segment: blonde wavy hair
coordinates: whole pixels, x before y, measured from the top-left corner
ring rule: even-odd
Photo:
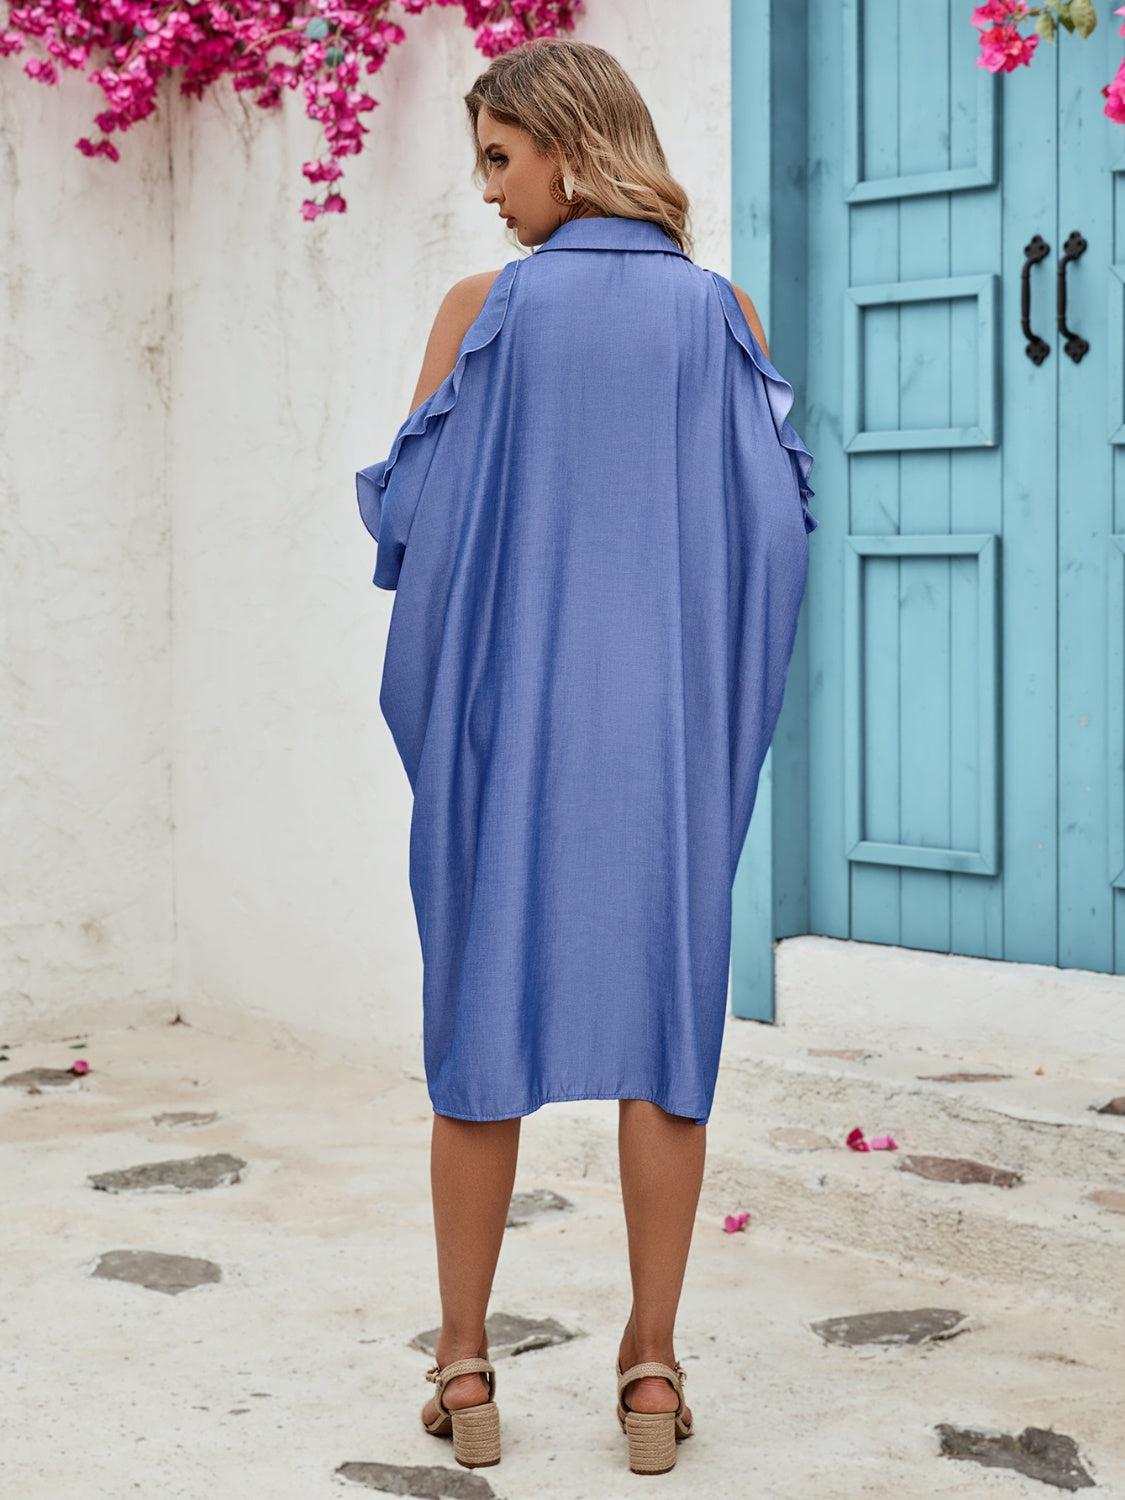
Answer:
[[[464,97],[475,156],[472,182],[483,190],[489,167],[477,137],[477,122],[482,105],[500,122],[527,130],[541,154],[563,170],[568,162],[573,163],[574,190],[595,212],[650,220],[661,226],[690,258],[693,253],[687,193],[671,175],[650,114],[635,85],[615,58],[599,46],[560,37],[536,37],[494,58]]]

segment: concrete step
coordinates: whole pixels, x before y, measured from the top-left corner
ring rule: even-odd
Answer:
[[[854,1036],[798,1035],[793,1029],[729,1019],[724,1056],[711,1124],[705,1198],[719,1212],[747,1209],[762,1223],[814,1242],[879,1254],[941,1274],[978,1276],[1050,1298],[1062,1297],[1117,1317],[1125,1308],[1125,1215],[1088,1200],[1093,1189],[1125,1190],[1125,1119],[1090,1110],[1125,1090],[1120,1079],[1032,1071],[997,1056],[966,1056],[901,1046],[890,1052],[872,1046],[863,1060],[814,1055],[814,1049],[855,1047]],[[965,1157],[1021,1173],[1023,1181],[1010,1188],[925,1180],[899,1166],[907,1154]],[[867,1138],[890,1134],[898,1151],[854,1152],[844,1145],[848,1132],[859,1124]],[[939,1083],[920,1078],[920,1074],[1011,1071],[1002,1083]],[[797,1149],[784,1132],[811,1131],[829,1142],[818,1149]]]
[[[1062,1299],[1117,1318],[1125,1312],[1125,1217],[1083,1201],[1081,1184],[1053,1175],[1032,1178],[1011,1189],[983,1185],[931,1182],[899,1169],[895,1153],[787,1152],[760,1147],[737,1152],[728,1138],[710,1150],[702,1205],[719,1215],[749,1209],[753,1221],[799,1238],[802,1242],[872,1253],[934,1276],[978,1277],[1052,1300]]]
[[[781,1122],[825,1133],[841,1145],[852,1128],[860,1124],[868,1137],[891,1133],[904,1151],[969,1156],[1029,1174],[1054,1173],[1099,1185],[1125,1186],[1125,1117],[1097,1113],[1099,1107],[1125,1092],[1125,1078],[1067,1074],[1044,1062],[1042,1072],[994,1054],[974,1056],[919,1048],[888,1050],[872,1046],[862,1060],[815,1055],[815,1049],[856,1047],[855,1038],[811,1039],[783,1027],[729,1018],[724,1043],[722,1074],[715,1106],[739,1114],[754,1132],[767,1132]],[[939,1082],[927,1076],[962,1072],[1012,1075],[999,1081]]]

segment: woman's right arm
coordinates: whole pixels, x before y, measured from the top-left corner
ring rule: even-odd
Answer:
[[[764,330],[759,317],[749,294],[731,282],[732,287],[745,315],[750,328],[767,359],[770,358]]]

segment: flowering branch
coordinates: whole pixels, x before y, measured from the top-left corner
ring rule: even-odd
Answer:
[[[302,89],[307,115],[321,124],[325,144],[319,158],[301,164],[308,182],[332,185],[344,175],[339,159],[360,153],[367,130],[360,117],[378,104],[360,80],[381,70],[392,48],[406,40],[406,31],[388,16],[392,0],[164,0],[40,0],[10,6],[0,37],[0,57],[18,54],[33,42],[39,50],[24,63],[24,72],[32,81],[57,86],[61,69],[86,70],[109,106],[94,116],[100,138],[81,137],[74,145],[85,155],[117,162],[121,156],[111,137],[156,113],[158,89],[165,75],[178,71],[182,96],[201,98],[207,88],[226,74],[236,91],[248,91],[261,109],[279,108],[283,89]],[[460,7],[479,51],[492,58],[532,38],[571,30],[584,0],[398,0],[405,14],[419,14],[432,4]],[[346,198],[332,187],[321,200],[305,198],[300,207],[305,220],[347,209]]]
[[[1097,19],[1092,0],[1058,0],[1031,8],[1022,0],[988,0],[987,4],[977,6],[972,13],[972,24],[981,30],[980,47],[977,63],[993,72],[1012,72],[1016,67],[1029,65],[1041,38],[1054,44],[1059,26],[1085,39],[1096,29]],[[1100,90],[1106,101],[1103,112],[1117,123],[1125,123],[1125,62],[1123,58],[1112,81]],[[1021,23],[1033,18],[1035,22],[1035,34],[1024,37],[1019,29]],[[1115,9],[1114,14],[1125,15],[1124,5]],[[1125,37],[1124,22],[1118,32]]]

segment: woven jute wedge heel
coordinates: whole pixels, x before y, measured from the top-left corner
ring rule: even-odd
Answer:
[[[432,1424],[422,1421],[427,1431],[439,1436],[452,1436],[454,1458],[464,1467],[477,1467],[497,1464],[501,1457],[499,1412],[495,1401],[496,1387],[496,1372],[491,1362],[486,1358],[476,1356],[452,1361],[443,1367],[434,1364],[426,1373],[426,1378],[435,1384],[434,1398],[439,1413]],[[489,1399],[482,1403],[460,1409],[446,1408],[442,1398],[442,1391],[445,1384],[457,1376],[478,1371],[484,1375],[489,1387]]]
[[[695,1422],[686,1422],[681,1415],[684,1407],[683,1385],[687,1374],[678,1362],[674,1367],[655,1361],[640,1362],[622,1371],[619,1359],[616,1364],[617,1386],[617,1417],[628,1439],[629,1465],[632,1473],[665,1473],[676,1465],[676,1443],[692,1435]],[[650,1413],[630,1410],[622,1402],[622,1391],[633,1381],[644,1376],[663,1376],[671,1382],[677,1394],[678,1404],[674,1411]]]

